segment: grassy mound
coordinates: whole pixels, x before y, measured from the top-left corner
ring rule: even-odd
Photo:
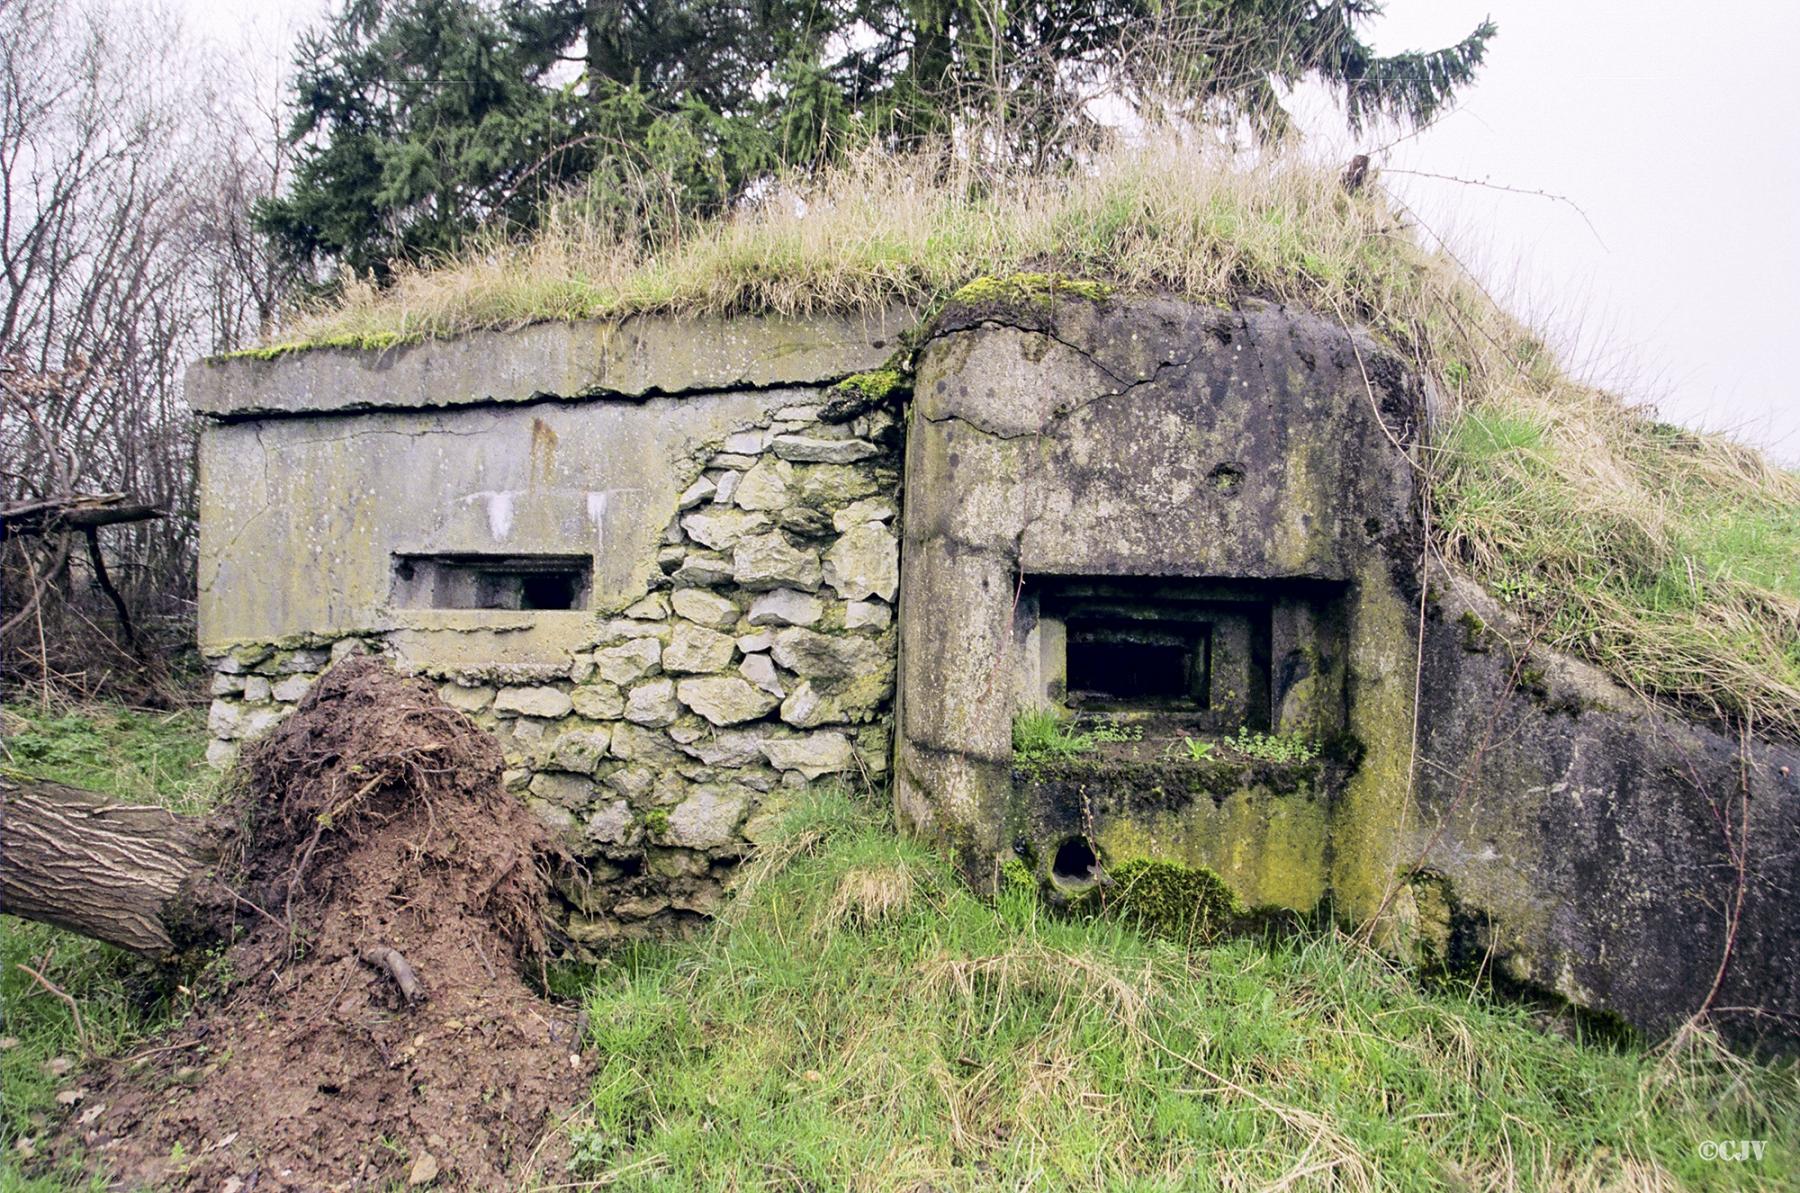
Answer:
[[[1579,1029],[1460,987],[1424,990],[1342,936],[1235,942],[1196,952],[1109,923],[1051,918],[1028,893],[1006,893],[994,907],[972,898],[938,859],[898,839],[882,818],[850,798],[825,793],[800,806],[717,927],[700,942],[641,949],[601,969],[587,998],[593,1045],[602,1058],[589,1101],[574,1119],[576,1176],[608,1186],[660,1189],[765,1187],[900,1189],[1047,1188],[1777,1188],[1800,1162],[1800,1075],[1733,1059],[1698,1036],[1663,1054],[1579,1039]],[[1721,1137],[1767,1140],[1760,1162],[1726,1164],[1704,1158],[1699,1143]]]
[[[1427,460],[1439,546],[1524,613],[1543,643],[1583,655],[1634,688],[1764,732],[1800,739],[1800,480],[1725,439],[1677,430],[1563,373],[1539,337],[1497,308],[1450,258],[1426,251],[1379,188],[1348,197],[1332,173],[1280,159],[1257,162],[1163,146],[1101,154],[1087,170],[1059,178],[977,175],[932,156],[865,159],[774,192],[734,218],[649,233],[600,221],[577,202],[557,207],[541,233],[522,243],[492,240],[437,268],[404,272],[387,291],[353,283],[337,306],[303,317],[269,353],[322,344],[374,346],[535,321],[666,311],[798,313],[871,309],[899,300],[925,308],[977,277],[1046,271],[1214,302],[1261,295],[1369,326],[1436,383],[1442,398],[1438,432]]]

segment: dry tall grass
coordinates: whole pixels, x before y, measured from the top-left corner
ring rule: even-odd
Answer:
[[[1587,656],[1636,689],[1769,732],[1800,739],[1800,479],[1724,438],[1679,431],[1562,371],[1537,335],[1503,311],[1449,257],[1428,251],[1377,187],[1349,197],[1333,173],[1283,158],[1246,159],[1169,140],[1141,148],[1117,147],[1058,177],[995,175],[940,154],[860,158],[820,175],[784,183],[728,220],[671,224],[654,235],[598,221],[579,200],[558,204],[540,233],[520,243],[492,238],[437,268],[404,270],[386,291],[352,281],[336,305],[304,316],[272,351],[323,344],[375,346],[549,319],[604,318],[651,311],[806,313],[880,308],[898,299],[926,307],[976,276],[1043,270],[1216,302],[1261,295],[1369,326],[1435,382],[1444,400],[1428,464],[1440,547],[1539,624],[1548,643]]]

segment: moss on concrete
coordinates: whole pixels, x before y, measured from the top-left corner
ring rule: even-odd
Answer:
[[[1084,913],[1111,915],[1145,933],[1183,940],[1206,939],[1233,925],[1248,914],[1246,906],[1229,885],[1210,869],[1162,860],[1139,859],[1122,863],[1108,872],[1106,881],[1080,896],[1075,905]]]
[[[984,276],[973,279],[955,291],[950,298],[951,303],[969,305],[994,303],[1047,305],[1059,298],[1071,298],[1097,302],[1111,298],[1117,287],[1101,282],[1040,273],[1015,273],[1004,277]]]

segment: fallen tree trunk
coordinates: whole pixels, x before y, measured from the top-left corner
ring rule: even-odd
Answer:
[[[209,876],[216,853],[205,821],[182,817],[157,806],[112,804],[96,793],[53,782],[0,778],[0,912],[61,927],[147,956],[160,957],[205,931],[197,895]]]

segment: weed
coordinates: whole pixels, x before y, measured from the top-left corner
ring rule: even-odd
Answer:
[[[1074,731],[1067,716],[1052,708],[1039,707],[1022,711],[1015,716],[1012,728],[1012,741],[1015,760],[1027,763],[1039,763],[1065,759],[1089,752],[1094,748],[1095,740],[1093,733]]]
[[[1299,734],[1277,734],[1258,732],[1241,726],[1234,735],[1226,739],[1226,744],[1235,751],[1250,758],[1278,764],[1296,764],[1310,762],[1319,755],[1319,747]]]
[[[1188,761],[1197,762],[1209,760],[1214,756],[1217,745],[1215,742],[1183,736],[1181,745]],[[1170,743],[1169,752],[1174,753],[1174,744]]]

